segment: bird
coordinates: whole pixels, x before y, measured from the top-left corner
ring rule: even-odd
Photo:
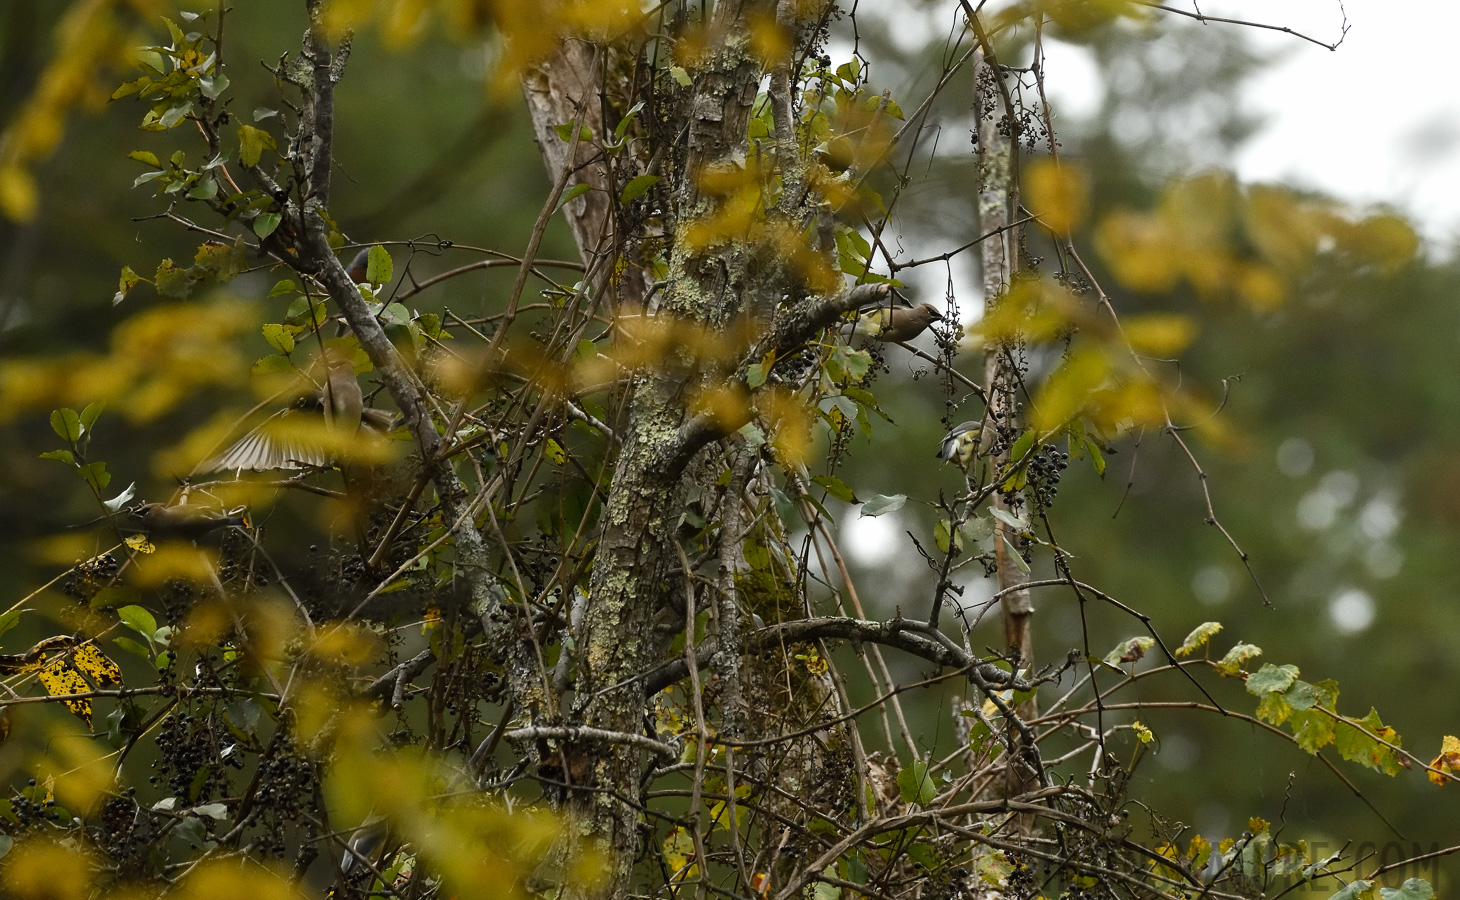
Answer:
[[[854,333],[885,342],[906,342],[921,334],[935,321],[940,321],[945,318],[932,304],[923,303],[915,307],[905,309],[881,307],[860,313]]]
[[[199,464],[194,473],[225,471],[260,471],[328,466],[346,456],[362,435],[384,436],[394,424],[395,415],[389,411],[365,407],[362,393],[350,360],[336,349],[325,350],[326,377],[322,386],[308,390],[289,407],[277,413],[219,454]]]
[[[366,283],[370,248],[366,246],[359,251],[346,268],[346,272],[352,283],[357,284]]]
[[[348,882],[353,871],[359,866],[361,857],[373,861],[389,837],[389,825],[384,817],[372,814],[352,833],[340,862],[339,871],[342,879]],[[340,883],[338,880],[331,888],[328,897],[338,896]]]
[[[155,503],[142,503],[129,510],[130,517],[142,532],[157,538],[179,538],[187,540],[196,540],[215,530],[229,526],[248,527],[249,523],[244,516],[231,514],[215,508],[185,503],[170,505]]]
[[[943,438],[938,455],[945,464],[956,461],[959,466],[966,468],[972,462],[980,442],[981,430],[981,423],[977,421],[966,421],[952,428]]]

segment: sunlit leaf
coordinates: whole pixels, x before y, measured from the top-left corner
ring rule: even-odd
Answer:
[[[902,508],[908,497],[902,493],[894,495],[877,495],[863,503],[860,512],[860,516],[876,517]]]

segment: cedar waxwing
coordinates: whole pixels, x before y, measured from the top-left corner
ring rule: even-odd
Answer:
[[[328,374],[323,387],[306,392],[296,403],[267,420],[220,454],[200,464],[194,472],[288,469],[329,466],[338,456],[338,443],[349,443],[361,430],[380,436],[389,431],[396,417],[389,411],[363,407],[363,395],[350,360],[335,351],[327,350],[325,356]],[[308,434],[318,426],[327,430],[327,434]],[[323,414],[323,423],[308,419]]]
[[[979,421],[967,421],[955,426],[943,439],[937,456],[946,463],[956,461],[962,467],[967,468],[973,459],[980,441],[981,425]]]
[[[906,342],[921,334],[935,321],[942,321],[945,317],[928,302],[909,309],[882,307],[861,313],[854,333],[870,337],[882,342]]]
[[[373,862],[385,843],[389,833],[388,824],[383,817],[372,815],[366,819],[352,835],[348,843],[348,848],[343,854],[340,864],[339,870],[343,880],[348,882],[352,871],[360,867],[359,857],[363,857]],[[337,896],[341,884],[337,882],[330,889],[328,896]]]
[[[367,282],[368,259],[370,247],[366,246],[359,251],[346,268],[346,272],[352,283],[358,284]]]
[[[231,515],[219,509],[184,503],[169,506],[155,503],[143,503],[130,510],[129,515],[143,532],[154,538],[180,538],[188,540],[196,540],[217,529],[229,526],[248,527],[246,517],[239,515]]]
[[[383,817],[372,815],[366,819],[352,835],[349,842],[349,850],[344,852],[340,866],[341,874],[347,876],[358,864],[358,857],[373,858],[385,842],[388,834],[388,824]]]

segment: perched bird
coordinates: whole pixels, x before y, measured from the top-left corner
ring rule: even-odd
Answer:
[[[143,533],[156,538],[179,538],[187,540],[196,540],[213,531],[228,526],[248,527],[247,519],[240,515],[232,515],[216,508],[184,503],[169,506],[156,503],[143,503],[131,509],[129,515]]]
[[[359,857],[373,858],[385,842],[389,831],[387,821],[382,817],[375,814],[366,819],[352,835],[348,843],[349,848],[343,855],[340,866],[341,874],[348,876],[357,865]]]
[[[377,815],[371,815],[357,828],[348,841],[348,849],[344,851],[339,868],[340,874],[346,883],[355,880],[351,878],[351,873],[361,866],[360,861],[362,857],[375,863],[377,856],[385,844],[389,834],[388,822],[382,817]],[[338,896],[341,883],[337,881],[331,888],[327,896]]]
[[[388,433],[396,417],[388,411],[364,407],[362,392],[349,359],[336,351],[327,350],[325,356],[327,375],[322,386],[308,390],[291,406],[271,417],[220,454],[200,464],[194,472],[288,469],[327,466],[345,457],[364,433],[378,436]]]
[[[346,268],[346,272],[353,284],[361,284],[367,281],[368,260],[370,247],[361,248]]]
[[[958,465],[965,468],[972,462],[980,441],[981,425],[976,421],[966,421],[952,428],[943,439],[938,454],[939,458],[946,463],[957,461]]]
[[[942,321],[945,317],[930,303],[923,303],[918,306],[906,309],[880,307],[860,314],[854,333],[885,342],[906,342],[921,334],[935,321]]]

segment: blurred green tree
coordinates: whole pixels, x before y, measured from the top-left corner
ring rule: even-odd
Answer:
[[[1460,743],[1428,718],[1418,754],[1370,706],[1402,706],[1403,660],[1359,671],[1290,637],[1323,617],[1354,633],[1374,601],[1340,565],[1386,580],[1403,571],[1401,488],[1339,461],[1301,495],[1296,524],[1329,541],[1249,553],[1271,503],[1236,503],[1209,486],[1209,470],[1258,487],[1243,447],[1268,441],[1285,475],[1304,479],[1325,447],[1315,434],[1252,428],[1277,387],[1304,384],[1302,309],[1330,311],[1344,292],[1443,279],[1402,219],[1166,162],[1216,162],[1248,129],[1239,105],[1219,103],[1249,62],[1236,45],[1157,28],[1151,4],[1045,2],[959,10],[930,82],[895,92],[875,85],[869,52],[838,37],[857,15],[820,2],[304,3],[295,22],[263,9],[181,12],[153,3],[82,0],[61,11],[14,5],[5,40],[50,27],[52,52],[1,72],[15,104],[0,149],[0,200],[13,234],[5,311],[0,410],[21,428],[10,516],[30,565],[0,623],[7,686],[0,875],[14,896],[264,894],[443,896],[813,895],[1255,896],[1298,885],[1375,897],[1380,875],[1421,872],[1422,859],[1321,851],[1330,833],[1294,837],[1250,770],[1145,786],[1144,754],[1175,761],[1230,738],[1231,722],[1266,740],[1236,763],[1292,750],[1352,785],[1351,768],[1444,785],[1460,762]],[[1123,78],[1070,157],[1045,100],[1044,47],[1054,38],[1086,44]],[[854,505],[868,519],[912,526],[885,541],[927,575],[861,574],[832,529]],[[1243,584],[1279,628],[1262,646],[1164,602],[1190,582],[1208,603]],[[1117,450],[1138,458],[1115,526],[1091,480],[1058,497],[1069,466],[1105,478]],[[144,202],[74,178],[77,162],[126,155]],[[1409,450],[1390,386],[1371,397],[1375,457]],[[110,249],[117,291],[69,262],[81,238]],[[1377,313],[1351,336],[1360,356],[1392,325],[1395,348],[1413,345],[1394,317]],[[60,272],[53,293],[90,290],[100,304],[44,303],[38,259]],[[907,290],[946,271],[945,303],[904,310]],[[69,113],[109,94],[113,106],[61,141]],[[970,129],[973,152],[931,140],[943,122]],[[980,654],[980,621],[997,605],[1003,632]],[[1245,831],[1200,805],[1216,799],[1248,814]],[[954,284],[953,265],[978,257],[981,285]],[[1191,61],[1184,80],[1154,64],[1175,53]],[[1194,144],[1163,142],[1174,121]],[[1311,408],[1333,396],[1314,378]]]

